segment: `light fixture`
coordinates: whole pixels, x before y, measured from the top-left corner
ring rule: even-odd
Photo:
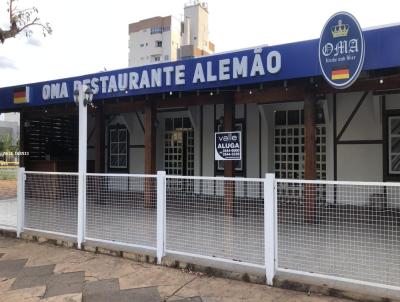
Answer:
[[[210,92],[210,96],[213,96],[213,92]]]
[[[221,116],[220,117],[218,120],[220,125],[222,126],[224,123],[224,118],[225,117]]]
[[[173,93],[171,90],[169,94],[172,95]]]
[[[249,90],[249,95],[252,95],[253,91],[252,93],[252,90]]]
[[[83,104],[84,106],[91,105],[93,100],[93,92],[90,86],[86,85],[85,84],[82,88],[84,95]],[[78,88],[76,89],[75,89],[73,93],[74,101],[76,105],[79,105],[79,100],[80,92]]]
[[[384,82],[383,78],[381,77],[379,81],[380,84],[383,84]]]
[[[73,93],[73,95],[74,101],[76,105],[79,105],[79,90],[77,89],[75,89]]]
[[[86,90],[84,86],[84,88],[85,92],[84,90],[84,97],[85,95],[84,102],[84,106],[87,106],[88,104],[92,104],[93,98],[93,92],[90,86],[86,86]]]

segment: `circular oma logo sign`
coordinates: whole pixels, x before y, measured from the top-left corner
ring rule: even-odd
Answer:
[[[358,77],[362,69],[365,55],[365,44],[363,34],[360,25],[353,15],[346,12],[340,12],[335,14],[328,20],[323,29],[320,37],[319,46],[319,61],[322,73],[328,83],[335,88],[342,89],[351,86]]]

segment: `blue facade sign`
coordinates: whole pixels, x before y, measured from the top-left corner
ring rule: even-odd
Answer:
[[[322,73],[326,81],[335,88],[342,89],[351,86],[358,77],[363,67],[365,55],[365,43],[362,30],[356,19],[350,14],[346,12],[339,12],[332,16],[325,25],[322,31],[319,44],[319,61]]]
[[[273,46],[266,46],[178,61],[90,74],[69,78],[9,87],[0,88],[0,110],[18,110],[23,107],[42,106],[73,102],[73,92],[76,87],[85,84],[91,85],[94,92],[94,102],[111,100],[117,98],[149,94],[192,91],[197,90],[209,91],[220,88],[301,78],[325,76],[335,88],[345,88],[353,82],[361,70],[371,70],[400,67],[400,25],[377,28],[361,32],[356,22],[350,15],[342,13],[341,17],[335,15],[327,22],[321,41],[317,39]],[[320,43],[320,57],[326,61],[320,65],[317,52]],[[336,80],[331,79],[333,70],[343,70],[334,72]],[[348,77],[343,71],[349,70]],[[361,36],[365,36],[365,46]]]

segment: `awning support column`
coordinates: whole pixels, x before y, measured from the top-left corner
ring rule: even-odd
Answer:
[[[105,125],[105,119],[103,109],[103,105],[99,104],[96,109],[95,114],[95,168],[95,172],[98,173],[104,173],[105,171],[105,134],[106,130]]]
[[[316,169],[316,97],[314,93],[306,93],[304,101],[304,142],[305,180],[315,180],[317,176]],[[305,184],[305,188],[304,192],[305,196],[305,222],[310,223],[314,223],[316,214],[316,186],[313,184]]]
[[[232,95],[228,94],[225,98],[224,103],[224,131],[226,132],[234,130],[235,114],[235,104]],[[226,215],[230,216],[234,216],[234,205],[235,185],[234,181],[225,181],[224,184],[225,211]],[[235,172],[234,165],[234,161],[229,160],[224,162],[224,177],[234,177]]]
[[[151,101],[147,101],[145,104],[144,129],[144,160],[145,158],[144,166],[145,174],[156,174],[156,131],[155,127],[156,113],[154,105]],[[146,178],[145,183],[145,198],[144,202],[146,207],[155,207],[154,191],[155,183],[156,185],[155,179]]]

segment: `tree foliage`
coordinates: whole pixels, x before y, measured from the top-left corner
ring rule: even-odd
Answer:
[[[14,146],[12,136],[9,134],[5,134],[0,136],[0,152],[13,152],[17,150],[19,148],[17,147],[18,141]]]
[[[9,0],[7,3],[8,7],[7,11],[9,16],[9,24],[8,28],[0,28],[0,42],[4,43],[6,39],[15,37],[21,33],[25,33],[27,37],[31,36],[33,32],[32,29],[34,27],[39,27],[42,31],[43,35],[45,36],[52,33],[52,29],[49,23],[42,22],[38,15],[38,9],[35,7],[26,8],[22,9],[17,6],[18,0]]]

